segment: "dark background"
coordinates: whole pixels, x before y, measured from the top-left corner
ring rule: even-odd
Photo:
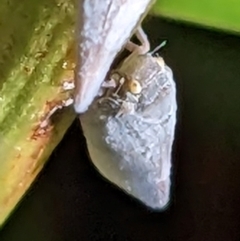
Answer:
[[[48,163],[33,186],[0,233],[0,241],[50,241],[105,240],[136,241],[157,240],[161,241],[176,240],[193,241],[202,240],[206,241],[211,240],[225,241],[240,240],[240,138],[240,38],[220,33],[203,30],[159,19],[152,18],[147,20],[144,27],[149,36],[153,48],[160,44],[162,40],[169,39],[168,44],[161,53],[174,72],[178,90],[178,101],[179,105],[178,120],[173,155],[173,201],[168,210],[162,213],[158,213],[148,210],[101,178],[95,170],[86,156],[84,140],[80,130],[78,121],[75,121],[62,141],[52,155]]]

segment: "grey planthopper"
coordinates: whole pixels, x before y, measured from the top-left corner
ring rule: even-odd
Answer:
[[[125,42],[125,47],[132,53],[120,63],[118,67],[110,71],[108,78],[96,86],[90,86],[96,84],[108,71],[108,69],[98,72],[99,66],[90,66],[90,62],[94,64],[99,63],[101,68],[110,68],[107,62],[101,63],[101,59],[94,60],[93,55],[91,61],[84,65],[84,56],[76,71],[74,108],[80,114],[80,120],[87,143],[90,158],[98,170],[104,177],[127,193],[139,200],[147,206],[154,209],[163,209],[169,204],[171,181],[171,156],[175,130],[177,106],[176,99],[176,89],[172,71],[160,56],[153,56],[153,52],[149,52],[150,46],[148,39],[141,27],[137,27],[136,34],[141,43],[140,47],[130,41]],[[90,44],[86,41],[81,41],[81,49],[85,50],[80,55],[90,53],[87,49],[95,44]],[[96,52],[96,59],[101,51],[101,46],[97,45],[100,50]],[[89,71],[84,81],[84,72]],[[111,49],[108,45],[106,57]],[[119,53],[119,49],[114,51]]]

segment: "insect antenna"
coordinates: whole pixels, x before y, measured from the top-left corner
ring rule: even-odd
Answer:
[[[167,40],[164,40],[163,42],[152,51],[148,54],[152,55],[155,54],[155,53],[165,46],[167,44]]]

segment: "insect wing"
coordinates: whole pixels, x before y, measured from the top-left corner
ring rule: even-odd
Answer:
[[[81,116],[81,122],[84,133],[86,137],[89,153],[94,164],[100,173],[109,180],[131,195],[150,207],[156,209],[162,209],[168,204],[170,190],[171,154],[175,128],[177,104],[176,103],[176,89],[171,69],[166,66],[166,71],[160,75],[156,73],[156,81],[151,84],[158,83],[155,89],[160,88],[158,93],[150,104],[143,99],[135,113],[131,113],[116,117],[119,107],[113,108],[107,101],[100,104],[96,101],[86,113]],[[153,86],[148,85],[150,89]]]

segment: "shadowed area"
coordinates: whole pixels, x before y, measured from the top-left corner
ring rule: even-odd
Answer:
[[[240,55],[240,42],[238,37],[215,33],[153,18],[146,21],[144,28],[149,36],[153,48],[159,44],[165,39],[169,40],[167,46],[161,51],[167,64],[173,69],[178,89],[179,117],[173,154],[174,172],[173,201],[168,210],[162,213],[158,213],[148,210],[101,178],[90,163],[85,152],[84,139],[81,133],[78,122],[74,122],[63,140],[52,155],[48,163],[28,194],[2,230],[0,234],[0,241],[10,241],[14,240],[25,241],[98,240],[119,240],[123,241],[160,240],[208,241],[212,240],[225,241],[239,240],[240,232],[240,211],[239,207],[240,195],[240,143],[239,139],[240,131],[240,99],[239,95],[240,85],[240,69],[239,65]]]

